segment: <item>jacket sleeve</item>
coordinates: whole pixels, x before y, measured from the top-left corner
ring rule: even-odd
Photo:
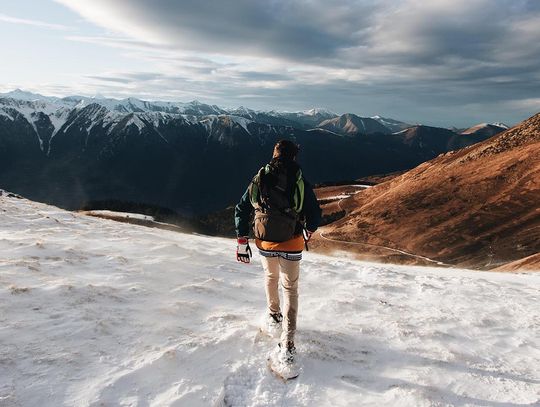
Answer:
[[[315,232],[319,225],[321,220],[322,212],[315,195],[312,186],[308,182],[304,180],[304,207],[303,209],[306,220],[306,228],[311,232]]]
[[[250,221],[253,210],[249,197],[249,189],[248,187],[238,203],[235,208],[235,225],[237,236],[248,236],[250,232]]]

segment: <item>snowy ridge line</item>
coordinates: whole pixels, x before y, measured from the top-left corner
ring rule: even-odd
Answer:
[[[35,105],[48,106],[55,109],[82,109],[92,104],[97,104],[112,112],[121,114],[138,113],[160,113],[200,117],[211,115],[221,115],[238,116],[250,121],[257,115],[266,115],[284,119],[301,120],[307,118],[316,119],[321,122],[325,119],[339,117],[339,114],[325,108],[313,108],[301,111],[265,110],[256,110],[244,107],[221,107],[200,102],[196,100],[188,102],[166,101],[151,101],[130,97],[122,99],[109,98],[98,95],[91,97],[77,95],[64,97],[52,97],[17,89],[10,92],[0,94],[0,100],[12,100],[16,102],[23,102]],[[413,125],[393,119],[377,115],[364,119],[373,119],[390,130],[394,134],[399,134],[401,130],[419,125],[419,122]],[[510,128],[506,124],[499,122],[477,124],[473,127],[484,125],[496,126],[505,129]],[[360,124],[366,132],[366,125],[363,119]],[[312,123],[314,127],[320,123]]]
[[[160,125],[179,120],[186,124],[194,125],[201,124],[210,132],[215,121],[222,117],[229,118],[231,127],[236,124],[243,128],[251,136],[251,132],[248,127],[254,121],[244,117],[230,114],[225,111],[200,112],[194,112],[188,109],[179,111],[164,111],[156,110],[156,106],[144,105],[149,109],[132,111],[116,109],[108,103],[99,103],[95,100],[91,103],[78,103],[68,98],[68,101],[39,101],[9,99],[0,99],[0,116],[12,121],[16,120],[6,109],[14,110],[23,116],[26,121],[32,128],[37,138],[41,149],[48,156],[51,152],[52,141],[59,132],[66,133],[75,124],[88,135],[95,126],[109,127],[108,135],[119,129],[120,125],[124,127],[134,126],[140,134],[146,128],[152,128],[165,143],[170,144],[168,140],[159,129]],[[50,135],[47,151],[44,151],[44,142],[43,137],[36,125],[35,118],[41,114],[47,116],[53,129]],[[81,120],[87,123],[81,127]],[[130,106],[137,106],[130,102]]]
[[[121,212],[102,210],[87,210],[89,211],[82,210],[77,213],[98,218],[105,219],[117,222],[123,222],[146,227],[159,228],[172,231],[185,232],[185,229],[177,225],[169,223],[156,221],[152,216],[125,212]]]
[[[239,264],[234,257],[235,241],[147,228],[90,217],[1,193],[0,198],[0,323],[0,405],[5,406],[42,406],[81,405],[209,406],[226,392],[232,404],[246,406],[332,406],[336,405],[397,406],[506,406],[540,404],[540,292],[540,275],[472,271],[449,268],[383,265],[308,253],[302,261],[298,328],[295,343],[304,368],[300,377],[284,385],[268,371],[264,359],[275,340],[254,345],[254,328],[265,311],[263,271],[256,254],[251,265]]]
[[[142,220],[155,221],[154,217],[147,215],[135,213],[106,210],[89,210],[82,213],[92,216],[106,216],[110,217],[129,218]]]
[[[200,102],[196,100],[189,102],[148,101],[130,97],[123,99],[108,98],[102,97],[68,96],[63,98],[55,97],[49,97],[29,92],[25,92],[18,89],[14,91],[5,93],[0,93],[0,99],[5,99],[28,103],[39,103],[56,108],[82,109],[92,104],[97,104],[104,107],[109,111],[123,114],[134,113],[160,113],[197,116],[219,115],[223,114],[233,116],[240,114],[248,115],[257,114],[262,114],[273,115],[277,117],[283,117],[288,115],[307,116],[315,116],[319,115],[332,116],[337,116],[337,114],[322,108],[315,108],[308,110],[296,112],[286,112],[258,110],[249,109],[241,106],[237,108],[221,108],[215,105],[211,105]]]

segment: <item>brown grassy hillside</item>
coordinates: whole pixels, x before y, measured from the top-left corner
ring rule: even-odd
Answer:
[[[469,267],[489,269],[533,255],[540,252],[540,113],[516,126],[483,142],[461,150],[445,154],[387,182],[368,189],[341,201],[340,207],[347,211],[347,216],[323,228],[322,233],[331,239],[380,245],[397,248],[444,262]]]

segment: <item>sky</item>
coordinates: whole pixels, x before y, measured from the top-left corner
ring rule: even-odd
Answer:
[[[540,0],[530,0],[263,0],[20,0],[16,1],[0,0],[0,31],[2,59],[0,66],[0,93],[19,88],[48,95],[101,95],[120,98],[131,96],[149,100],[187,101],[196,100],[225,107],[245,106],[254,109],[296,111],[317,107],[329,109],[337,113],[353,113],[363,116],[381,115],[413,123],[463,127],[477,123],[500,121],[512,125],[540,111]]]

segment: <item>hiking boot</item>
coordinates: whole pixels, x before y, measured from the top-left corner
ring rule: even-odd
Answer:
[[[284,344],[279,342],[276,347],[270,352],[267,359],[270,370],[285,381],[296,377],[300,374],[301,368],[299,362],[296,357],[296,350],[293,341],[289,341]]]
[[[268,335],[276,338],[280,336],[282,328],[282,324],[283,316],[279,311],[278,313],[268,313],[264,319],[263,325],[261,329]]]
[[[273,313],[269,313],[265,315],[261,319],[261,331],[267,335],[273,338],[279,338],[281,334],[281,321],[283,321],[283,315],[281,315],[281,312],[277,312]]]
[[[293,341],[288,341],[284,347],[281,343],[278,343],[278,360],[281,362],[285,364],[293,364],[294,362],[294,358],[296,354],[296,349]]]
[[[270,313],[268,316],[268,318],[272,324],[281,325],[281,323],[283,320],[283,316],[280,311],[277,313]]]

